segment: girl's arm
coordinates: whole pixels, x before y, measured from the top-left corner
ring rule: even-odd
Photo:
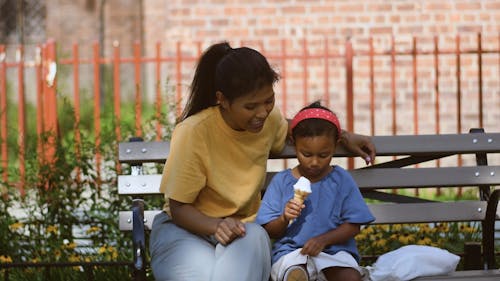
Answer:
[[[173,222],[177,225],[193,233],[201,235],[214,235],[215,237],[221,244],[226,245],[230,243],[235,239],[245,234],[245,228],[242,222],[234,218],[228,217],[223,219],[221,218],[215,218],[207,216],[191,205],[192,204],[183,203],[169,198],[169,204]]]
[[[277,218],[264,225],[263,226],[271,238],[278,239],[284,236],[290,221],[296,218],[300,215],[301,211],[306,205],[301,205],[297,204],[293,199],[288,201],[286,205],[282,214]]]
[[[360,232],[360,225],[346,222],[341,225],[337,228],[320,235],[312,238],[308,240],[302,248],[301,253],[305,255],[317,256],[325,247],[336,244],[341,244],[347,241],[352,238]]]

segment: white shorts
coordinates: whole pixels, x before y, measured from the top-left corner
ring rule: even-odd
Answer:
[[[322,252],[318,255],[314,257],[300,254],[301,248],[298,249],[283,256],[275,263],[272,265],[271,276],[272,280],[275,281],[282,280],[284,274],[287,268],[294,265],[306,264],[310,280],[317,280],[322,281],[326,280],[322,272],[323,269],[329,267],[348,267],[356,269],[363,275],[364,272],[352,255],[344,251],[341,251],[333,255],[330,255]]]

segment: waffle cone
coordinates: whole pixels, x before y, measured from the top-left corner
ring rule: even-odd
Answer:
[[[294,190],[294,200],[301,205],[302,205],[304,201],[310,193],[305,191],[298,190]]]

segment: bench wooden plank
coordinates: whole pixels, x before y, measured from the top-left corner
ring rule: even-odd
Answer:
[[[377,149],[377,156],[419,155],[452,154],[468,154],[483,153],[500,152],[500,133],[472,133],[470,134],[451,134],[429,135],[407,135],[385,136],[373,136],[372,140]],[[169,141],[156,141],[152,142],[129,142],[119,143],[118,152],[118,158],[121,163],[132,163],[151,162],[164,163],[168,156],[170,145]],[[295,158],[295,152],[292,146],[288,145],[281,154],[270,157],[274,159],[291,158]],[[335,155],[339,157],[354,156],[339,146]]]
[[[367,204],[377,220],[373,224],[413,223],[417,223],[433,221],[440,222],[463,221],[480,221],[485,219],[487,202],[483,201],[459,201],[457,202],[416,203],[388,204]],[[123,231],[132,231],[132,211],[119,211],[119,228]],[[144,210],[144,222],[146,229],[151,230],[152,222],[155,215],[162,211],[160,210]],[[500,207],[497,210],[497,219],[500,219]]]
[[[376,219],[373,223],[380,224],[420,223],[433,221],[438,222],[482,221],[485,218],[487,203],[486,201],[460,201],[456,202],[410,203],[397,203],[387,204],[383,203],[377,204],[369,204],[369,208]]]
[[[500,166],[470,166],[466,167],[451,167],[429,168],[390,168],[368,169],[351,170],[349,171],[357,183],[361,190],[386,189],[411,188],[416,187],[422,188],[441,187],[453,187],[476,186],[480,184],[495,185],[500,184]],[[161,174],[155,174],[153,175],[140,175],[136,176],[128,175],[118,175],[118,193],[122,195],[158,194],[161,180]],[[277,173],[275,172],[269,172],[265,185]]]
[[[411,280],[414,281],[421,281],[442,280],[472,280],[477,281],[475,280],[486,281],[499,281],[500,270],[496,269],[492,269],[490,270],[476,270],[456,271],[446,275],[435,276],[421,277]]]
[[[358,185],[363,189],[392,188],[408,188],[417,187],[421,188],[430,187],[441,187],[476,186],[481,184],[494,185],[500,183],[500,166],[468,166],[466,167],[412,168],[390,168],[368,169],[351,170],[350,172]]]
[[[118,194],[123,195],[147,195],[160,194],[159,188],[161,181],[161,174],[153,174],[151,175],[118,175]]]
[[[132,219],[132,211],[120,211],[119,214],[119,229],[123,231],[131,231],[133,226]],[[162,211],[160,210],[145,210],[144,213],[144,225],[147,230],[151,230],[152,226],[152,223],[155,216],[156,215]]]

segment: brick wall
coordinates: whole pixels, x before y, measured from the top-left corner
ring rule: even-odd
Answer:
[[[196,42],[201,42],[204,48],[215,41],[228,40],[233,46],[246,45],[257,48],[270,57],[279,52],[284,39],[287,53],[300,55],[304,52],[302,40],[308,39],[307,51],[311,54],[324,53],[324,45],[328,44],[330,52],[343,56],[346,38],[351,38],[354,49],[358,52],[368,51],[368,37],[373,36],[375,52],[389,52],[391,47],[391,36],[394,35],[396,52],[410,51],[415,37],[417,49],[432,53],[435,47],[434,36],[438,36],[438,49],[453,51],[456,46],[455,37],[460,34],[462,50],[477,48],[477,33],[482,32],[482,48],[499,50],[500,18],[500,1],[487,0],[479,1],[457,0],[426,1],[386,0],[315,1],[301,0],[292,1],[284,0],[146,0],[107,0],[104,7],[105,41],[105,54],[109,56],[113,40],[120,41],[122,54],[129,55],[132,51],[132,41],[143,39],[143,52],[148,56],[155,56],[155,42],[161,42],[163,54],[174,54],[176,41],[183,41],[183,53],[197,55]],[[396,75],[398,121],[397,133],[430,132],[456,132],[456,126],[456,60],[452,53],[439,59],[440,124],[435,123],[436,111],[434,105],[436,95],[434,59],[431,55],[418,57],[417,70],[420,114],[418,128],[413,121],[413,104],[412,57],[399,55],[395,60],[398,67]],[[98,39],[100,0],[47,0],[47,35],[57,39],[63,50],[72,42],[81,42],[82,55],[91,51],[83,51],[89,43]],[[319,59],[310,61],[307,86],[302,83],[303,64],[299,61],[288,63],[285,80],[290,97],[286,114],[290,115],[304,105],[305,101],[300,98],[306,86],[309,92],[309,101],[323,97],[323,62]],[[500,113],[496,109],[500,108],[499,54],[485,54],[483,58],[483,77],[486,112],[484,125],[488,131],[500,131]],[[389,57],[376,57],[375,62],[376,69],[375,86],[377,105],[376,133],[390,133],[393,125],[391,121],[391,61]],[[467,106],[463,106],[464,130],[477,125],[478,68],[476,55],[463,55],[461,91]],[[354,60],[355,78],[355,90],[356,132],[369,133],[369,88],[368,57],[359,56]],[[331,98],[341,117],[345,117],[345,82],[344,61],[340,58],[329,61],[330,67],[329,77]],[[144,88],[145,93],[153,93],[152,71],[145,67],[143,76],[146,82]],[[186,94],[194,64],[184,64],[183,68],[186,73],[181,87]],[[171,68],[166,68],[165,80],[171,81]],[[271,58],[271,62],[280,70],[280,62]],[[282,85],[277,85],[278,96]]]

